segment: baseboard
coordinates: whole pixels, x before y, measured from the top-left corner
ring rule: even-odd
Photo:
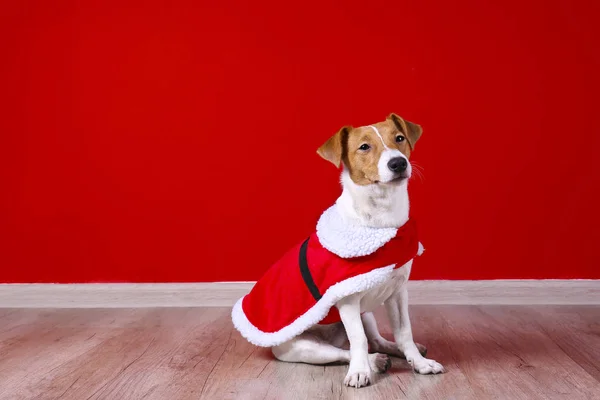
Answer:
[[[211,283],[103,284],[0,284],[0,308],[113,308],[166,307],[230,307],[251,289],[253,282],[219,282]],[[507,280],[461,281],[430,280],[430,281],[409,281],[409,294],[411,304],[444,304],[481,305],[488,304],[511,305],[523,304],[584,305],[600,305],[600,280]]]

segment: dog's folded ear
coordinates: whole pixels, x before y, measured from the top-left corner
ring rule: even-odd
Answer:
[[[346,126],[341,129],[324,143],[317,151],[320,156],[326,160],[331,162],[338,168],[339,168],[345,152],[346,150],[347,138],[352,127]]]
[[[394,113],[389,115],[387,119],[393,122],[397,129],[405,135],[411,148],[414,149],[416,141],[419,139],[422,133],[422,129],[420,125],[411,122],[406,120]]]

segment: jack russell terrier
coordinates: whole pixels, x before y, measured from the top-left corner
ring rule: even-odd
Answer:
[[[232,312],[233,325],[250,342],[258,346],[271,347],[275,357],[281,361],[320,364],[339,362],[349,363],[349,369],[343,384],[357,388],[367,386],[373,381],[373,372],[385,372],[391,364],[389,355],[405,358],[415,371],[421,374],[435,374],[445,372],[441,363],[425,358],[426,348],[414,342],[409,318],[407,285],[414,257],[424,251],[418,240],[415,223],[409,217],[408,181],[412,173],[409,157],[422,132],[421,127],[392,113],[385,121],[358,128],[344,127],[317,150],[318,154],[338,167],[342,164],[341,180],[343,191],[337,202],[322,214],[312,235],[290,250],[266,272],[249,294],[237,301]],[[380,334],[372,311],[384,303],[393,331],[395,343],[384,339]]]

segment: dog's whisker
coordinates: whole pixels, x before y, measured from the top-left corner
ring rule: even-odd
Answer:
[[[414,174],[414,175],[419,177],[420,181],[423,182],[425,178],[424,175],[423,171],[418,166],[414,168],[413,168]],[[413,163],[413,167],[416,166]]]
[[[412,166],[417,169],[424,171],[424,167],[423,167],[420,165],[413,162],[414,163],[411,163]]]
[[[420,165],[416,163],[412,162],[411,163],[413,170],[416,176],[418,176],[421,181],[422,182],[423,182],[425,178],[424,173],[424,168]]]
[[[424,171],[424,167],[423,167],[420,165],[413,162],[414,163],[411,163],[412,166],[417,169]]]
[[[417,177],[419,178],[420,182],[423,182],[423,179],[421,175],[416,174],[412,176],[411,179],[415,179]]]

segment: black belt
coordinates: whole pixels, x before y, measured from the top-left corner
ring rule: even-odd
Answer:
[[[320,292],[313,279],[308,266],[307,259],[307,253],[308,243],[310,238],[307,238],[302,244],[300,248],[299,257],[299,261],[300,271],[303,279],[312,296],[313,296],[316,301],[320,300],[322,296]]]

